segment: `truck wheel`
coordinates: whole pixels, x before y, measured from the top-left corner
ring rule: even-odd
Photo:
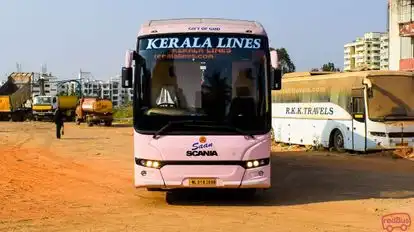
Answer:
[[[108,127],[112,125],[112,121],[105,121],[105,126],[109,126]]]
[[[15,113],[14,112],[11,116],[10,121],[14,122],[21,121],[19,119],[19,115]]]
[[[91,127],[93,126],[93,122],[89,120],[87,120],[87,124],[90,128]]]
[[[76,115],[74,120],[76,124],[76,125],[80,125],[81,122],[80,117],[79,119]]]

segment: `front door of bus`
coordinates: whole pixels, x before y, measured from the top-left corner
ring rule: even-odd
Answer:
[[[366,151],[366,114],[365,110],[364,91],[362,88],[357,90],[353,90],[351,101],[351,110],[353,119],[352,122],[352,150],[359,151]]]

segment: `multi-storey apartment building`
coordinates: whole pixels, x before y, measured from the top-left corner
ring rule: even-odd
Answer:
[[[81,83],[80,87],[83,95],[86,96],[91,96],[104,98],[112,100],[114,106],[120,106],[128,101],[132,101],[133,97],[133,91],[129,89],[122,89],[121,83],[120,76],[115,76],[117,77],[112,77],[108,80],[96,80],[92,78],[78,78],[79,83]],[[58,78],[49,73],[48,74],[34,73],[32,83],[32,97],[41,95],[41,80],[43,78],[44,94],[54,96],[58,94],[64,93],[69,94],[75,94],[79,88],[77,82],[68,82],[63,84],[59,84]],[[0,81],[0,86],[2,86],[6,81],[7,77]]]
[[[390,41],[389,48],[390,70],[399,70],[414,71],[414,0],[388,0],[388,25],[389,35]]]
[[[130,90],[127,94],[125,91],[128,91],[121,87],[121,81],[119,76],[115,76],[117,77],[112,77],[108,80],[98,80],[91,78],[78,78],[78,80],[81,84],[81,91],[84,96],[88,96],[99,97],[109,99],[112,101],[114,106],[119,106],[126,102],[126,98],[125,95],[128,94],[129,101],[133,99]],[[71,82],[64,85],[64,89],[62,91],[72,94],[77,92],[78,88],[78,84],[75,82]]]
[[[58,85],[57,81],[58,81],[57,77],[54,76],[50,73],[34,73],[34,76],[32,82],[32,97],[41,95],[41,80],[43,80],[44,92],[45,95],[49,95],[54,96],[58,94],[59,92]]]
[[[359,68],[366,67],[371,70],[388,69],[388,56],[387,52],[388,48],[388,34],[381,32],[369,32],[365,33],[363,37],[358,37],[354,42],[348,43],[344,45],[344,71],[348,71]]]
[[[381,37],[380,38],[380,70],[389,70],[389,37],[388,33],[382,33]]]

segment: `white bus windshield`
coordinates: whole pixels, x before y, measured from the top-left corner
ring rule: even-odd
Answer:
[[[407,119],[414,120],[414,96],[412,93],[414,90],[414,82],[413,78],[404,76],[394,76],[390,77],[384,76],[379,77],[375,77],[371,79],[373,86],[372,90],[373,96],[368,99],[368,114],[370,119],[377,120],[403,120]]]
[[[140,110],[136,115],[136,126],[138,130],[157,130],[169,121],[180,120],[184,117],[203,120],[214,120],[218,122],[230,122],[236,124],[235,126],[251,131],[266,131],[271,128],[266,118],[271,116],[267,106],[270,91],[268,84],[268,46],[266,37],[250,35],[200,34],[180,34],[178,35],[162,35],[140,38],[138,44],[138,53],[142,69],[140,78],[135,81],[140,83],[136,93],[139,97]]]

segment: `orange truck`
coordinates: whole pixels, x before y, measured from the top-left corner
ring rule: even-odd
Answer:
[[[31,118],[31,82],[33,78],[34,73],[14,72],[9,75],[7,82],[3,84],[0,88],[0,120],[23,121]]]
[[[80,99],[78,106],[76,108],[76,116],[75,120],[78,125],[83,122],[86,122],[88,126],[98,125],[99,124],[104,123],[105,126],[111,126],[113,121],[113,105],[111,100],[94,97],[85,97]]]

